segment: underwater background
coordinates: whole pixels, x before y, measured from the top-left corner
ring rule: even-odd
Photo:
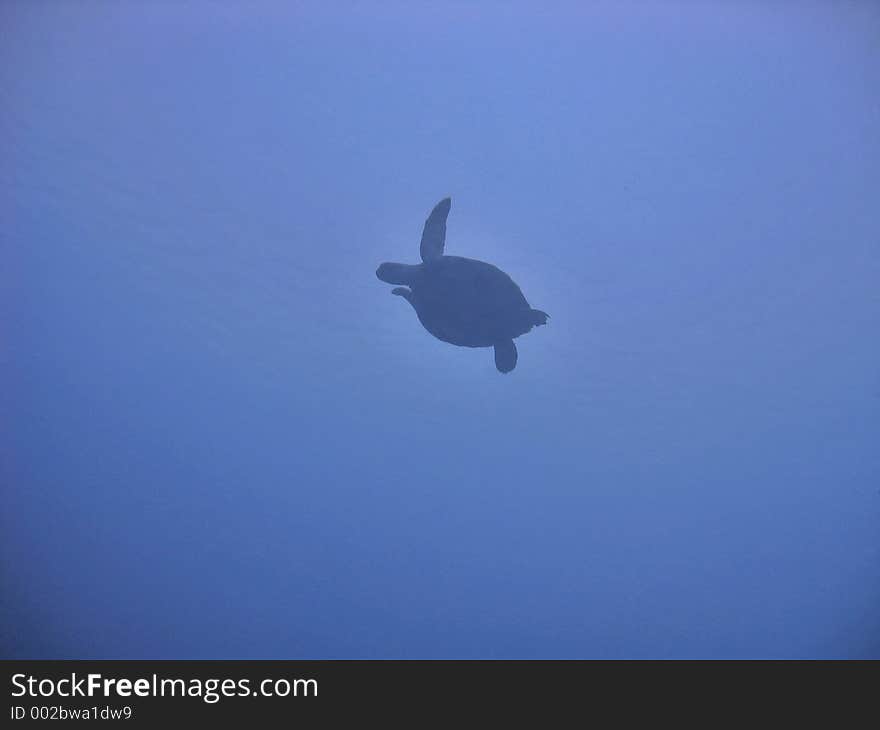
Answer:
[[[442,3],[6,2],[0,4],[0,521],[0,646],[4,658],[519,658],[880,657],[880,43],[880,6],[871,2]],[[507,376],[495,371],[491,350],[454,347],[433,339],[374,272],[381,261],[416,262],[424,217],[446,195],[453,196],[445,251],[492,262],[510,274],[551,322],[517,340],[520,364]]]

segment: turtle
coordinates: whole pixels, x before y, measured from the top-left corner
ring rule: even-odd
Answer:
[[[546,324],[549,317],[545,312],[531,308],[520,288],[507,274],[492,264],[477,260],[445,254],[446,221],[451,208],[451,197],[446,197],[435,206],[425,222],[420,245],[421,264],[382,263],[375,273],[381,281],[398,286],[390,292],[405,299],[414,309],[420,322],[429,333],[440,340],[454,345],[474,348],[493,347],[496,369],[502,373],[509,373],[516,367],[518,357],[514,339],[530,331],[533,327]]]

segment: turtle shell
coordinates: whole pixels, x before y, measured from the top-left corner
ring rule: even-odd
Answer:
[[[416,311],[424,327],[436,337],[451,344],[472,347],[491,346],[500,341],[514,338],[529,331],[535,323],[530,306],[516,283],[505,273],[493,265],[477,260],[454,256],[442,256],[424,263],[421,275],[412,287],[413,297],[418,303]]]

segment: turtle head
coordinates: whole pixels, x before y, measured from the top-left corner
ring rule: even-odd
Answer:
[[[415,278],[419,269],[419,265],[410,265],[395,263],[382,263],[378,268],[376,272],[377,277],[384,282],[391,284],[402,285],[411,285]]]

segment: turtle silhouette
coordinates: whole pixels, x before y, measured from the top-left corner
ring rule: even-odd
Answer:
[[[517,350],[513,340],[536,326],[547,324],[548,315],[540,310],[532,309],[519,287],[507,274],[491,264],[463,257],[444,255],[447,217],[451,207],[451,198],[446,197],[436,205],[426,220],[420,244],[421,264],[382,263],[375,272],[379,279],[389,284],[402,285],[392,290],[392,294],[401,296],[413,306],[420,322],[429,333],[444,342],[464,347],[494,347],[496,369],[503,373],[511,372],[517,364]]]

